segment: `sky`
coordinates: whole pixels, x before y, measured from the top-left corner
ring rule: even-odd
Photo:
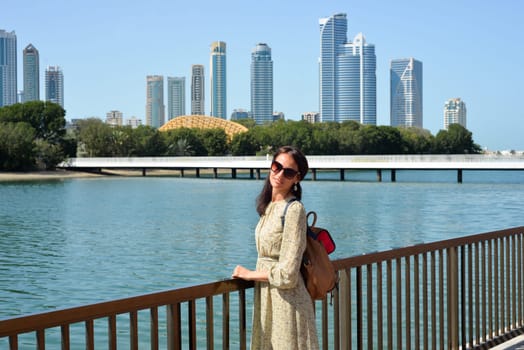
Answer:
[[[267,43],[271,49],[274,69],[274,110],[285,114],[286,119],[299,120],[302,112],[319,111],[318,62],[320,46],[319,19],[338,13],[347,13],[349,42],[359,33],[363,33],[368,43],[375,45],[377,64],[377,125],[390,125],[389,70],[391,59],[413,57],[423,63],[423,127],[435,135],[443,128],[443,107],[448,98],[460,97],[467,106],[467,129],[472,132],[474,141],[482,147],[491,150],[524,150],[524,111],[522,107],[524,76],[524,2],[519,0],[449,0],[427,1],[279,0],[251,1],[247,0],[201,1],[157,0],[138,1],[130,0],[17,0],[0,3],[0,29],[16,32],[18,57],[18,89],[22,91],[22,51],[30,42],[40,51],[41,99],[45,99],[44,74],[46,66],[60,66],[64,75],[64,101],[67,119],[94,117],[105,119],[107,111],[116,110],[123,112],[125,119],[135,116],[145,121],[146,75],[164,75],[166,93],[168,76],[186,76],[186,113],[190,114],[190,94],[191,64],[204,64],[206,79],[206,114],[210,111],[209,78],[210,44],[215,41],[225,41],[227,46],[227,104],[228,116],[235,109],[250,110],[250,71],[251,53],[257,43]]]

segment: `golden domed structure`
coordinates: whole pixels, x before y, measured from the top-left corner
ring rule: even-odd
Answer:
[[[218,128],[224,130],[230,140],[234,134],[249,131],[246,127],[240,124],[234,122],[219,118],[201,115],[190,115],[188,116],[181,116],[174,118],[159,128],[160,131],[166,131],[179,128],[196,128],[203,129]]]

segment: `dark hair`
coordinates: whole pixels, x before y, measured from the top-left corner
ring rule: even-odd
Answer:
[[[294,160],[298,167],[300,181],[304,179],[309,169],[308,163],[306,158],[304,154],[297,148],[293,146],[281,146],[276,152],[273,156],[273,160],[275,160],[277,156],[283,153],[286,153],[292,156]],[[256,200],[256,210],[261,217],[265,212],[266,209],[272,198],[272,186],[270,182],[270,175],[268,175],[264,183],[262,190],[258,196]],[[302,194],[302,189],[299,181],[296,186],[296,192],[292,186],[291,193],[299,200],[301,200]]]

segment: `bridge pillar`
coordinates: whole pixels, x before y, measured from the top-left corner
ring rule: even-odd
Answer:
[[[340,181],[344,181],[345,179],[345,171],[342,167],[340,170]]]
[[[146,176],[146,168],[142,168],[142,176]]]
[[[184,169],[180,169],[180,176],[183,177],[184,177]]]
[[[200,168],[196,168],[195,171],[195,175],[198,179],[200,176]]]
[[[391,169],[391,182],[396,182],[396,171],[395,169]]]
[[[253,179],[254,177],[254,170],[252,167],[250,170],[250,179]]]
[[[236,179],[237,175],[237,170],[236,168],[232,168],[231,171],[231,175],[233,179]]]
[[[457,172],[457,181],[458,183],[462,183],[463,181],[463,176],[462,169],[458,169]]]
[[[316,169],[311,169],[312,175],[312,180],[315,181],[317,180],[317,176],[316,176],[317,174]]]
[[[376,171],[377,175],[377,180],[378,182],[382,182],[382,171],[381,169],[377,169]]]
[[[256,179],[259,180],[260,180],[261,176],[261,172],[260,169],[256,169]]]
[[[218,172],[217,168],[213,168],[213,170],[214,178],[218,178]]]

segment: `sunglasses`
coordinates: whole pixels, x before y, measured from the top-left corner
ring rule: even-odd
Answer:
[[[284,168],[282,164],[277,161],[272,161],[271,168],[271,169],[274,174],[278,174],[279,173],[283,170],[283,174],[285,178],[289,179],[293,179],[300,172],[291,168]]]

